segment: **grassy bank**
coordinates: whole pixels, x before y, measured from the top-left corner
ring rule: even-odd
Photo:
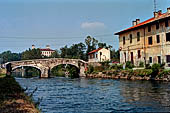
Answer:
[[[31,97],[27,96],[24,92],[24,91],[21,87],[15,80],[13,77],[1,77],[0,80],[0,113],[39,113],[39,111],[35,106],[35,105],[32,100]]]

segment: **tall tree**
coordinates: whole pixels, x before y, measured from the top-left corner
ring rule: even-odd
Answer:
[[[96,39],[89,36],[87,36],[86,40],[85,38],[85,43],[87,47],[86,55],[87,54],[91,51],[94,50],[95,50],[98,43],[98,39],[97,41]]]
[[[64,58],[73,58],[76,59],[74,58],[79,59],[83,59],[83,61],[86,57],[85,58],[85,53],[84,52],[86,48],[84,44],[82,43],[77,43],[79,44],[74,44],[70,47],[65,46],[61,48],[60,47],[61,53],[61,57]]]

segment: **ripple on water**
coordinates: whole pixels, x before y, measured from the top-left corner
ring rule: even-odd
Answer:
[[[31,78],[24,79],[26,78],[15,78],[24,88],[28,87],[27,93],[31,93],[37,86],[37,90],[33,96],[34,100],[36,101],[40,98],[42,98],[39,108],[45,113],[53,113],[60,112],[67,113],[71,113],[102,112],[114,112],[112,113],[119,112],[166,112],[170,111],[170,83],[161,83],[146,81],[138,81],[116,80],[88,79],[84,78],[78,79],[60,78],[56,78],[46,79]]]

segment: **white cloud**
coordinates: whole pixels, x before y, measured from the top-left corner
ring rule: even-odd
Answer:
[[[81,24],[81,28],[84,29],[105,29],[105,24],[100,22],[84,22]]]

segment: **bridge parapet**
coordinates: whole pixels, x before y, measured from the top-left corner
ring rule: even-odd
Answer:
[[[87,65],[87,62],[84,61],[79,59],[75,59],[59,58],[52,58],[48,59],[41,59],[27,60],[17,61],[9,62],[6,67],[9,66],[10,63],[10,67],[13,69],[9,70],[7,68],[7,72],[10,73],[11,73],[11,71],[19,67],[27,66],[34,67],[40,70],[41,72],[41,73],[40,77],[42,78],[46,78],[50,76],[49,71],[50,73],[50,69],[51,69],[58,65],[63,64],[68,64],[76,66],[79,70],[80,68],[80,76],[85,76],[84,71]]]

